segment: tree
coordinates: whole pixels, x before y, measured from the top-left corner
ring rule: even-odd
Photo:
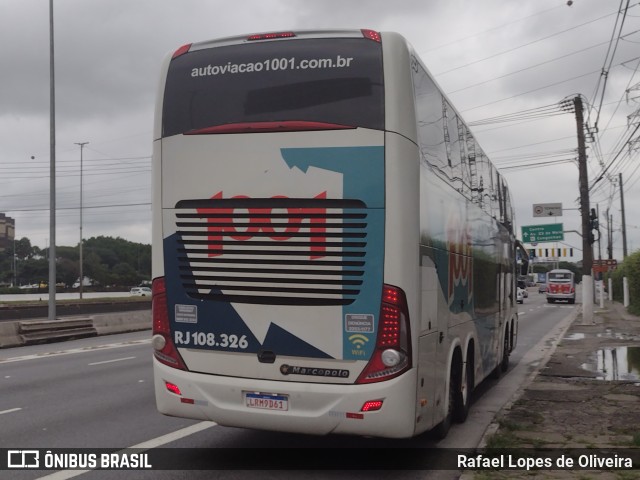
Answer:
[[[101,285],[116,285],[120,287],[131,287],[151,278],[151,246],[132,242],[119,238],[99,236],[85,240],[83,247],[83,274]],[[36,283],[48,280],[48,262],[45,257],[46,252],[32,246],[28,238],[24,237],[15,242],[18,276],[18,284]],[[60,246],[56,247],[57,279],[71,286],[79,276],[79,247],[75,246]],[[0,283],[13,283],[13,248],[0,252]]]
[[[15,240],[15,253],[18,259],[25,260],[33,257],[33,251],[30,240],[24,237],[19,240]]]

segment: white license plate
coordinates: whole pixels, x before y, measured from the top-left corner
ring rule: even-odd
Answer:
[[[245,392],[244,395],[246,407],[270,410],[283,411],[288,411],[288,395],[275,394],[255,392]]]

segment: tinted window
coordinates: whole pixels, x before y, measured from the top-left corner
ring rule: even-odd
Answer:
[[[172,60],[167,76],[163,110],[163,137],[200,129],[235,123],[291,121],[319,122],[383,130],[384,126],[384,110],[382,56],[380,43],[365,39],[337,39],[292,40],[224,46],[190,52]]]

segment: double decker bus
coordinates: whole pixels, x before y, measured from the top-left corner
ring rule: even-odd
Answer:
[[[186,45],[165,59],[157,98],[153,150],[153,332],[155,393],[158,411],[166,415],[214,421],[220,425],[313,434],[333,433],[402,438],[433,429],[443,438],[453,421],[465,421],[474,388],[490,374],[505,371],[517,338],[516,283],[516,243],[511,198],[506,182],[487,158],[457,111],[441,91],[409,43],[397,33],[366,30],[284,32],[233,37]]]

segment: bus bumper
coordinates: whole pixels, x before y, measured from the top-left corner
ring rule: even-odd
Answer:
[[[406,438],[414,435],[416,420],[416,370],[412,369],[399,377],[383,382],[359,385],[282,382],[211,375],[177,370],[160,363],[154,358],[154,376],[156,403],[160,413],[170,416],[213,421],[220,425],[256,429],[321,435],[332,434],[346,434],[374,436],[392,438]],[[247,392],[252,396],[259,394],[282,400],[276,405],[287,410],[274,410],[262,407],[249,406]],[[384,400],[380,410],[361,412],[363,405],[371,400]],[[167,382],[179,388],[180,395],[168,389]]]

